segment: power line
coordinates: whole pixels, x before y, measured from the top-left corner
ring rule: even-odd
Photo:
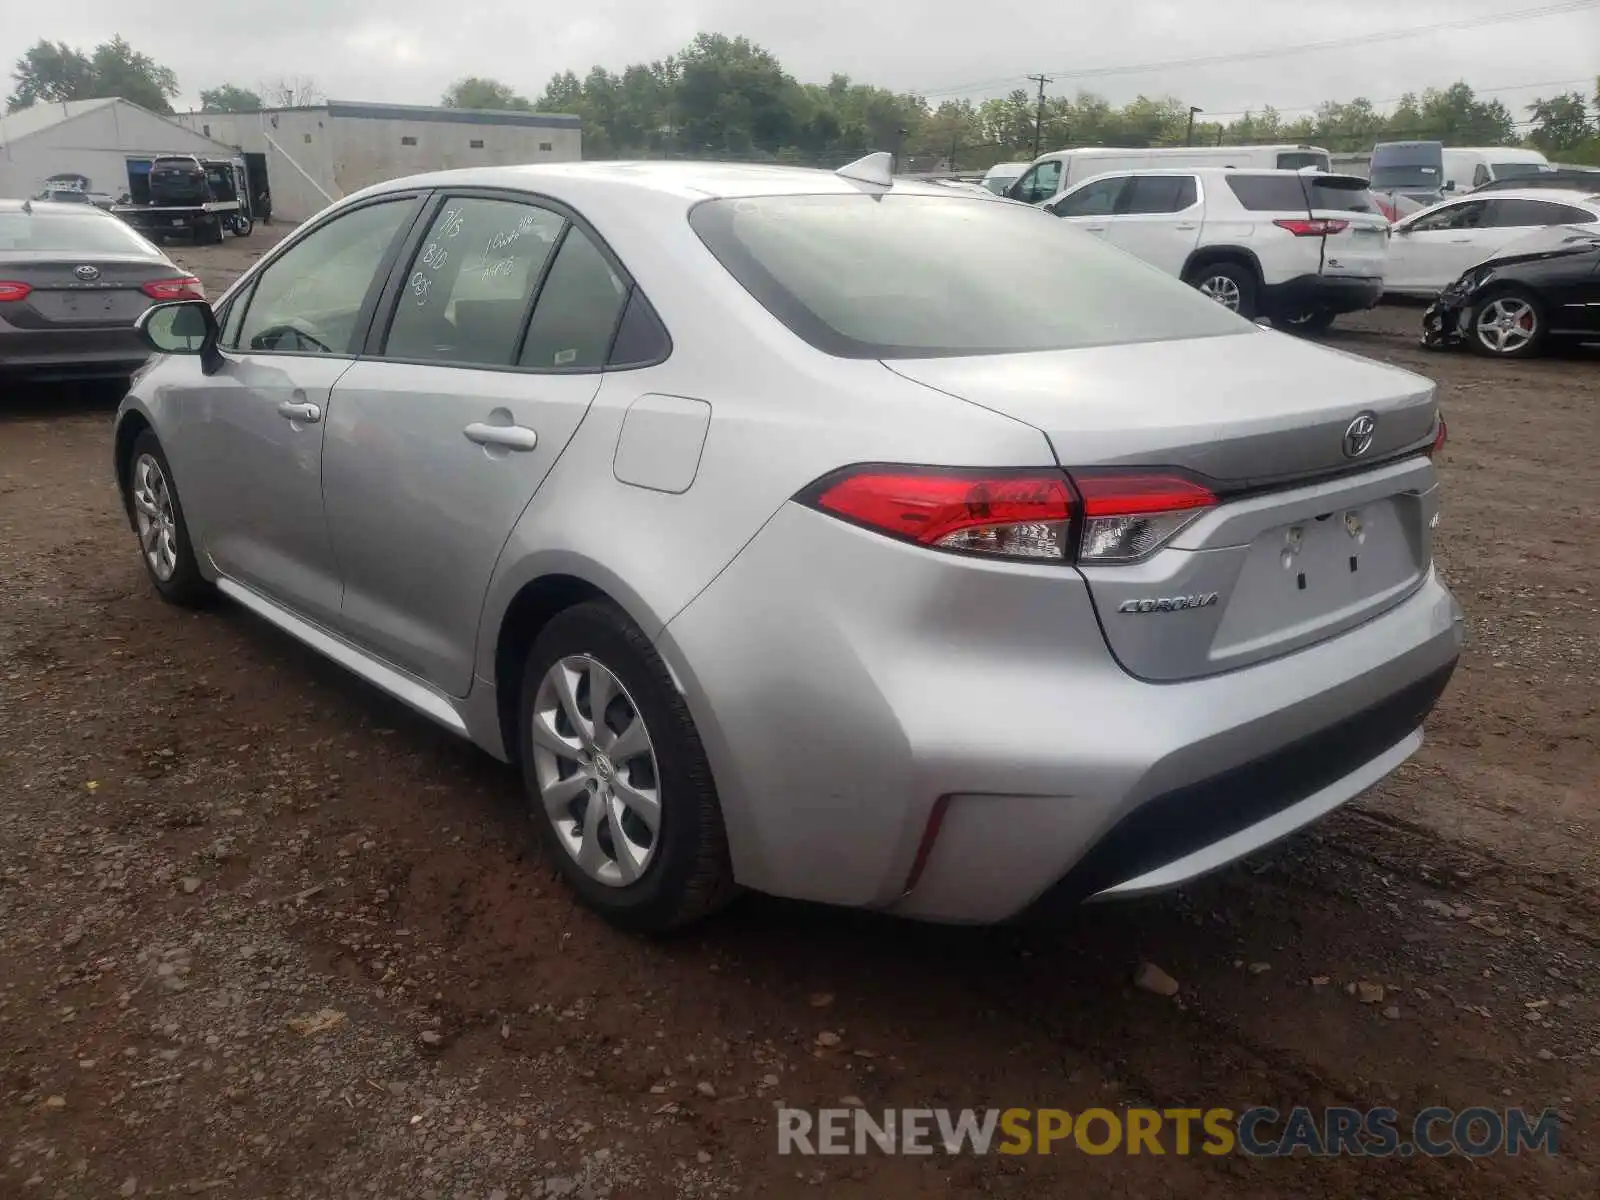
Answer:
[[[1490,88],[1473,88],[1474,97],[1543,88],[1562,88],[1588,86],[1589,80],[1585,78],[1554,81],[1541,81]],[[1239,117],[1258,114],[1266,107],[1271,107],[1281,115],[1299,113],[1315,114],[1323,102],[1290,106],[1275,104],[1265,104],[1241,110],[1207,110],[1207,117]],[[1402,96],[1374,101],[1365,97],[1356,97],[1353,99],[1368,99],[1375,108],[1399,103],[1407,97]]]
[[[1059,70],[1053,73],[1057,79],[1082,79],[1145,73],[1273,58],[1410,38],[1445,31],[1468,29],[1566,14],[1600,7],[1600,0],[1566,0],[1561,3],[1440,22],[1379,31],[1322,41],[1128,65]],[[1010,76],[981,83],[929,90],[918,93],[926,98],[969,92],[1018,80],[1022,76]]]

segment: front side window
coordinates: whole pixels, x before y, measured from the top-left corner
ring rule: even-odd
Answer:
[[[629,288],[590,238],[575,225],[568,228],[537,300],[519,363],[525,367],[544,370],[599,370],[605,366]]]
[[[242,351],[342,354],[354,353],[358,321],[366,298],[398,233],[413,209],[410,197],[371,204],[336,217],[299,240],[262,271],[254,286],[234,344]]]
[[[949,357],[1022,352],[1248,333],[1254,326],[1177,280],[1035,210],[975,198],[883,195],[772,196],[707,200],[691,209],[690,224],[711,253],[760,304],[798,336],[825,353],[851,358]]]
[[[1047,200],[1059,190],[1063,174],[1063,163],[1058,160],[1050,160],[1038,164],[1025,173],[1018,183],[1014,198],[1030,204],[1035,204]]]
[[[512,366],[522,325],[544,266],[566,221],[550,210],[515,201],[478,198],[446,199],[411,262],[383,348],[385,357],[491,366]]]
[[[1110,215],[1115,209],[1119,198],[1128,182],[1128,176],[1116,176],[1087,183],[1064,197],[1052,206],[1051,211],[1059,217],[1084,217]]]
[[[1413,233],[1454,230],[1473,229],[1483,225],[1487,207],[1487,201],[1474,201],[1445,207],[1420,218],[1410,228]]]

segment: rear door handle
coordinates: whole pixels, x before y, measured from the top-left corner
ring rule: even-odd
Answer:
[[[321,415],[320,408],[315,404],[303,402],[294,402],[284,401],[277,406],[277,413],[287,420],[308,424],[320,421]]]
[[[464,428],[463,433],[471,441],[480,445],[502,447],[514,451],[525,452],[534,450],[538,444],[536,430],[514,425],[506,426],[475,422]]]
[[[1193,223],[1180,223],[1175,226],[1176,229],[1182,231],[1192,231],[1198,227]]]

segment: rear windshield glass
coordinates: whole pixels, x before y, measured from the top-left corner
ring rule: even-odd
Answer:
[[[1348,181],[1325,179],[1312,176],[1303,179],[1312,209],[1356,212],[1361,213],[1379,213],[1379,208],[1365,180],[1352,179]]]
[[[1229,187],[1245,208],[1252,211],[1305,211],[1309,205],[1298,175],[1240,175],[1227,176]]]
[[[0,251],[15,250],[60,252],[84,255],[99,253],[122,254],[157,254],[155,248],[118,219],[90,208],[72,212],[47,212],[37,206],[31,214],[15,210],[0,213]]]
[[[690,211],[690,224],[714,256],[769,311],[801,338],[829,354],[855,358],[942,357],[1049,350],[1243,333],[1253,326],[1177,280],[1114,249],[1037,209],[975,197],[873,196],[863,194],[736,198],[705,201]]]

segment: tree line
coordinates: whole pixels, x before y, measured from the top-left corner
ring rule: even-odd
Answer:
[[[1386,111],[1365,98],[1322,104],[1313,114],[1287,119],[1269,105],[1224,123],[1197,115],[1175,96],[1141,96],[1119,107],[1090,92],[1038,99],[1023,89],[979,102],[957,98],[938,102],[834,75],[827,83],[801,83],[769,51],[745,38],[703,33],[674,55],[614,72],[597,65],[583,75],[562,71],[532,100],[510,83],[472,75],[453,83],[439,102],[449,107],[572,113],[581,117],[586,158],[651,157],[719,158],[833,166],[873,150],[893,150],[904,165],[979,170],[995,162],[1033,157],[1035,143],[1046,149],[1077,145],[1152,146],[1194,144],[1309,143],[1338,152],[1366,151],[1382,140],[1435,139],[1453,144],[1534,145],[1554,160],[1600,163],[1600,78],[1591,97],[1575,91],[1535,100],[1522,122],[1503,102],[1478,96],[1466,82],[1409,93]],[[116,95],[163,113],[180,91],[176,75],[118,37],[87,52],[42,40],[15,62],[9,110],[35,103]],[[239,111],[317,103],[323,98],[313,82],[293,76],[251,88],[225,82],[199,92],[206,111]]]

